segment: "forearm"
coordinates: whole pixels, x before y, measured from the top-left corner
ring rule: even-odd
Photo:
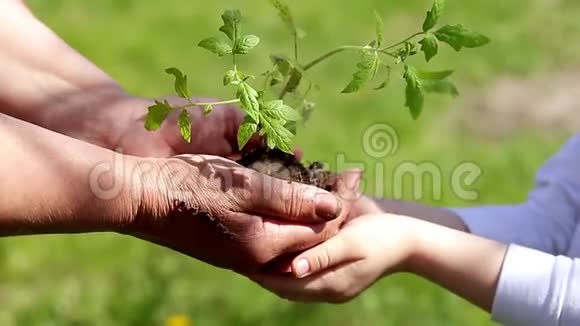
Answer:
[[[438,208],[420,204],[380,198],[372,198],[375,202],[383,211],[394,214],[399,215],[409,216],[429,222],[440,225],[460,231],[469,232],[468,228],[461,218],[452,211],[442,208]]]
[[[69,135],[76,132],[69,127],[74,126],[79,134],[86,135],[85,129],[98,125],[95,121],[104,117],[99,116],[98,108],[105,105],[104,101],[115,101],[124,96],[125,92],[121,88],[113,79],[69,46],[40,21],[19,1],[0,1],[0,10],[3,14],[0,23],[0,72],[0,82],[3,86],[0,90],[0,112],[4,113],[58,132],[66,128]],[[100,138],[92,141],[98,143]],[[102,131],[94,131],[95,135]]]
[[[423,221],[415,220],[412,226],[415,236],[415,249],[410,257],[408,267],[409,271],[432,281],[486,310],[490,311],[492,306],[503,261],[508,247],[496,242]]]
[[[130,221],[139,203],[133,200],[138,183],[133,181],[140,176],[130,171],[134,163],[132,158],[121,156],[112,152],[47,130],[2,114],[0,114],[0,222],[0,235],[77,232],[112,231]]]

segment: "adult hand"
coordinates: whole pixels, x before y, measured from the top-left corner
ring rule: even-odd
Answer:
[[[171,114],[163,124],[160,130],[154,132],[148,131],[143,127],[148,106],[153,105],[153,100],[129,96],[122,92],[105,91],[94,90],[91,95],[75,94],[66,95],[69,104],[65,105],[60,104],[53,109],[48,109],[45,125],[50,129],[110,149],[126,154],[147,157],[169,157],[181,154],[200,154],[215,155],[235,159],[239,158],[239,152],[237,144],[237,132],[245,114],[233,105],[216,106],[210,115],[205,116],[200,108],[194,107],[189,109],[192,120],[192,133],[191,144],[181,138],[177,122],[178,112]],[[183,99],[173,98],[166,99],[174,105],[184,104]],[[76,97],[80,98],[85,105],[77,105]]]
[[[123,232],[173,249],[216,266],[231,269],[241,273],[257,272],[280,256],[299,252],[312,247],[328,239],[336,233],[349,212],[349,201],[339,199],[358,187],[359,172],[353,172],[342,175],[335,195],[314,187],[269,177],[222,158],[211,156],[194,156],[188,155],[158,161],[139,166],[143,184],[140,208],[134,223]]]

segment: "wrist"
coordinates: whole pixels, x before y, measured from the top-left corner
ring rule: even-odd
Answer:
[[[432,255],[431,250],[431,238],[436,232],[432,228],[439,228],[438,225],[413,218],[407,218],[407,237],[408,241],[407,252],[403,265],[403,271],[414,274],[419,276],[426,277],[425,273],[426,269],[430,268],[428,261]]]
[[[129,223],[119,232],[136,234],[151,228],[158,224],[175,210],[178,204],[184,203],[188,207],[195,207],[195,189],[191,189],[192,182],[187,182],[186,179],[197,180],[199,175],[197,169],[192,169],[190,164],[178,158],[143,158],[131,157],[129,162],[131,174],[130,181],[130,187],[126,188],[125,198],[129,198],[130,203],[125,199],[125,205],[132,207]]]
[[[83,170],[88,171],[87,185],[88,194],[78,197],[85,203],[75,215],[79,217],[73,225],[80,232],[93,232],[97,231],[110,232],[121,232],[129,227],[133,222],[141,202],[142,185],[141,181],[142,177],[138,169],[140,159],[130,156],[103,149],[99,151],[104,154],[90,161]]]
[[[110,150],[115,150],[115,144],[120,136],[120,132],[129,120],[127,110],[122,109],[124,104],[134,99],[114,83],[93,89],[73,92],[51,103],[42,111],[44,115],[36,123],[46,128],[74,138],[82,140]]]

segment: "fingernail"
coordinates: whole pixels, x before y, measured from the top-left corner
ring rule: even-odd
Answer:
[[[309,263],[307,259],[302,258],[296,262],[294,268],[294,272],[297,277],[301,277],[308,273],[310,270],[310,268]]]
[[[340,216],[342,209],[342,205],[340,200],[335,196],[331,194],[326,193],[322,194],[318,194],[316,197],[316,203],[315,212],[317,216],[325,220],[332,220]]]

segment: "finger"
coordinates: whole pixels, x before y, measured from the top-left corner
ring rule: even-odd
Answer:
[[[295,148],[293,151],[293,153],[297,161],[301,161],[303,157],[303,150],[299,148]]]
[[[252,213],[255,213],[267,216],[276,217],[290,221],[304,223],[319,223],[335,219],[341,214],[342,206],[340,199],[336,196],[328,192],[316,187],[271,177],[258,173],[252,173],[250,188],[251,195]]]
[[[299,278],[303,278],[323,271],[336,266],[364,258],[354,245],[354,241],[350,241],[349,231],[343,230],[336,235],[325,242],[317,246],[306,251],[294,259],[292,263],[292,271],[295,276]]]
[[[322,301],[337,303],[343,302],[351,297],[347,296],[348,286],[348,282],[345,281],[347,277],[344,269],[349,266],[338,266],[324,271],[318,274],[299,279],[286,275],[263,273],[253,274],[247,275],[250,279],[266,289],[285,299],[302,302],[324,302]]]
[[[323,286],[320,280],[297,279],[291,276],[283,275],[261,273],[259,274],[252,274],[248,275],[248,278],[267,290],[274,293],[280,297],[289,300],[303,302],[323,301],[325,299],[321,294]]]

